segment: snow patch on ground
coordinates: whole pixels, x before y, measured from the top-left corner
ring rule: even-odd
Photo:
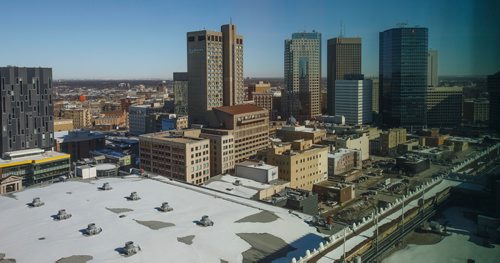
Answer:
[[[418,263],[441,262],[467,262],[467,259],[472,259],[476,262],[497,262],[500,257],[500,246],[496,245],[491,248],[479,245],[480,238],[474,235],[474,230],[476,227],[474,222],[464,217],[462,213],[468,209],[456,207],[452,207],[442,212],[448,222],[448,230],[451,234],[438,243],[433,245],[410,245],[403,249],[394,253],[390,256],[382,261],[384,263],[392,263],[407,262]]]

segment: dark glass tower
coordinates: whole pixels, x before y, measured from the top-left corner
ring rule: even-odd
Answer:
[[[490,95],[489,101],[490,103],[489,112],[490,128],[494,129],[500,132],[500,71],[495,74],[488,76],[487,81],[488,89],[489,97]]]
[[[380,94],[379,98],[380,102],[379,105],[384,124],[393,127],[400,127],[420,129],[426,126],[426,106],[428,39],[428,29],[419,27],[401,27],[387,30],[380,33],[379,68]]]
[[[52,68],[46,68],[3,67],[0,67],[0,90],[1,94],[0,107],[0,121],[2,126],[1,130],[0,153],[36,148],[51,149],[53,138],[53,115],[52,92]]]
[[[358,80],[363,79],[361,72],[361,38],[354,38],[337,37],[328,40],[327,45],[327,107],[329,115],[335,115],[335,80],[344,80],[351,79]]]

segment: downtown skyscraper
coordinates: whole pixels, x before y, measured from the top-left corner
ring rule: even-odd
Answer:
[[[327,107],[329,115],[335,115],[335,80],[358,79],[362,79],[361,72],[361,38],[354,38],[337,37],[328,40],[327,45]]]
[[[428,29],[421,27],[399,27],[380,32],[379,59],[380,105],[379,105],[384,124],[391,127],[403,127],[411,129],[414,128],[419,129],[426,126],[426,99],[427,87]]]
[[[321,64],[321,34],[314,31],[313,32],[293,33],[291,39],[285,40],[284,64],[284,79],[285,89],[282,98],[283,110],[287,117],[293,116],[299,120],[306,120],[321,115],[320,96]]]
[[[221,32],[204,30],[187,33],[187,45],[188,91],[188,112],[191,123],[206,124],[213,121],[214,115],[211,108],[217,107],[237,105],[243,103],[245,95],[243,81],[243,36],[236,34],[236,26],[231,24],[221,26]]]
[[[0,120],[2,127],[0,132],[1,136],[0,145],[0,153],[36,148],[51,149],[53,144],[53,127],[52,70],[51,68],[0,67],[0,90],[1,94],[0,107],[1,109]]]

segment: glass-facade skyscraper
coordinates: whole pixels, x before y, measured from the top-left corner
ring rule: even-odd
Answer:
[[[345,80],[350,79],[359,80],[363,79],[361,72],[361,38],[354,38],[338,37],[327,40],[327,107],[329,115],[336,115],[335,108],[335,80]]]
[[[379,98],[380,102],[379,105],[384,124],[393,127],[400,127],[421,129],[426,126],[426,106],[428,54],[428,29],[421,27],[399,27],[380,32],[379,69],[380,94]]]
[[[288,116],[293,116],[300,120],[307,120],[317,116],[321,115],[320,102],[321,59],[321,34],[315,31],[311,32],[296,33],[292,34],[292,39],[285,40],[284,66],[285,88],[282,98],[283,108],[284,113]]]

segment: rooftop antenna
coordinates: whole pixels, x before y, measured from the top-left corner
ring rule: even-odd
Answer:
[[[339,37],[343,37],[342,28],[342,21],[340,21],[340,28]]]

